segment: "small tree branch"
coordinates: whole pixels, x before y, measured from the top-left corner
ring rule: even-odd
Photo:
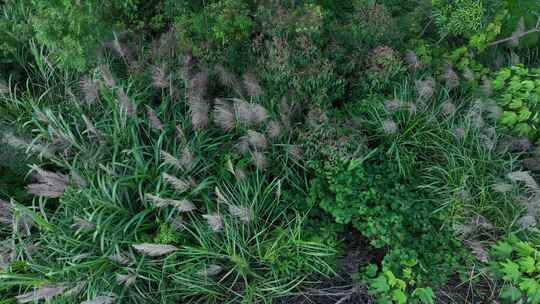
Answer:
[[[495,41],[487,45],[489,46],[489,47],[503,43],[514,40],[518,40],[527,35],[534,33],[540,32],[540,18],[539,16],[536,24],[535,27],[527,31],[522,32],[520,33],[516,33],[509,37]]]

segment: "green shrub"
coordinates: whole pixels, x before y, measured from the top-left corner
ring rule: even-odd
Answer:
[[[401,278],[396,277],[391,271],[385,270],[378,272],[376,265],[369,265],[364,271],[363,278],[368,284],[370,293],[377,298],[377,303],[397,304],[414,303],[433,304],[435,296],[433,290],[430,288],[425,288],[415,287],[416,282],[411,267],[416,265],[416,261],[408,261],[408,266],[403,273],[403,277]]]
[[[48,1],[36,0],[32,0],[32,4],[35,9],[35,13],[31,17],[31,22],[37,41],[50,49],[53,57],[64,66],[73,68],[79,70],[84,70],[95,58],[95,52],[100,43],[110,34],[112,25],[105,23],[102,17],[103,12],[106,8],[93,1],[88,1],[80,2],[73,0],[68,1],[58,0]]]
[[[371,240],[370,244],[377,248],[388,248],[388,252],[384,259],[385,269],[399,275],[402,268],[400,258],[408,258],[419,261],[414,270],[420,283],[441,283],[458,267],[459,255],[459,246],[452,236],[452,232],[442,228],[443,214],[433,214],[435,208],[416,187],[414,175],[407,178],[401,177],[395,165],[379,151],[375,150],[367,153],[354,131],[336,130],[323,125],[319,131],[309,136],[307,147],[309,158],[308,165],[316,174],[310,185],[310,200],[318,203],[319,207],[332,215],[339,224],[350,224]],[[325,138],[334,143],[325,144]]]
[[[521,65],[508,68],[504,68],[496,73],[492,82],[492,87],[497,103],[504,110],[499,120],[500,125],[511,134],[528,137],[533,141],[537,141],[539,136],[538,129],[540,126],[540,69],[529,69]]]
[[[368,65],[369,65],[367,77],[371,87],[378,88],[383,88],[388,86],[393,78],[406,70],[403,63],[396,51],[388,47],[383,46],[379,46],[372,51],[368,60]]]
[[[209,61],[223,61],[230,62],[235,61],[240,61],[241,55],[234,53],[237,52],[245,53],[254,24],[250,16],[250,11],[246,1],[230,0],[223,0],[221,1],[215,1],[198,8],[188,8],[184,9],[185,14],[175,17],[174,22],[174,26],[179,32],[179,37],[182,45],[187,48],[192,48],[195,55]]]
[[[451,35],[468,37],[482,29],[484,25],[485,10],[484,8],[483,1],[479,0],[432,0],[434,20],[442,36]]]
[[[501,290],[500,295],[503,300],[507,303],[540,303],[540,240],[537,236],[527,241],[523,241],[515,236],[510,236],[505,239],[492,246],[491,255],[493,259],[490,264],[490,269],[497,278],[503,281],[504,285]]]
[[[393,47],[398,46],[401,37],[401,33],[398,28],[391,14],[384,5],[373,3],[369,3],[373,1],[355,1],[355,8],[351,26],[356,44],[357,43],[371,49],[381,45],[387,45]]]

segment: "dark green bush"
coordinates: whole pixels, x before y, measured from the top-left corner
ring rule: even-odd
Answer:
[[[415,274],[417,284],[443,283],[450,274],[457,269],[461,258],[459,242],[454,239],[451,231],[443,227],[444,213],[434,213],[436,207],[427,194],[418,189],[417,178],[413,175],[404,178],[400,175],[395,163],[376,149],[368,153],[357,131],[344,129],[340,131],[326,125],[309,137],[306,148],[310,157],[308,165],[316,174],[310,185],[310,201],[317,202],[319,207],[332,215],[339,224],[351,224],[370,240],[371,245],[377,248],[386,248],[388,252],[383,261],[384,269],[392,272],[398,276],[402,275],[404,261],[417,261],[410,267]],[[329,140],[332,144],[326,144],[325,139]]]

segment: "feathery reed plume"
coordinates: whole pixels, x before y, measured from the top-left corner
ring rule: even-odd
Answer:
[[[387,111],[391,113],[392,113],[400,109],[401,105],[401,103],[399,100],[393,99],[391,100],[387,100],[384,102],[384,106]]]
[[[507,178],[515,182],[520,182],[524,183],[527,187],[527,188],[533,192],[537,192],[540,191],[539,186],[535,180],[530,174],[529,172],[525,171],[515,171],[507,174]]]
[[[165,67],[153,66],[151,75],[152,81],[152,85],[154,88],[163,89],[169,87],[171,78],[166,72]]]
[[[197,275],[204,276],[215,276],[219,274],[223,269],[224,268],[220,266],[215,264],[210,264],[203,269],[197,272]]]
[[[396,123],[394,121],[390,120],[384,120],[382,126],[384,133],[391,135],[389,134],[394,134],[398,131],[398,127]]]
[[[524,17],[521,17],[518,22],[515,30],[512,34],[508,43],[510,46],[514,46],[514,47],[519,45],[520,38],[522,37],[525,32],[525,24]]]
[[[68,179],[65,175],[59,174],[52,172],[46,171],[34,166],[32,170],[36,171],[35,178],[39,182],[27,185],[26,191],[37,196],[56,198],[60,197],[64,192],[66,188],[68,183]]]
[[[521,137],[522,138],[512,138],[507,142],[508,148],[510,151],[515,152],[526,152],[531,149],[532,146],[533,148],[533,145],[529,139]]]
[[[189,99],[190,109],[190,113],[192,125],[195,130],[201,130],[206,128],[209,120],[208,116],[210,109],[210,107],[206,100],[205,100],[200,96],[191,96]]]
[[[413,70],[414,71],[420,68],[421,66],[421,64],[415,52],[410,50],[408,50],[405,54],[405,62],[408,64],[409,68]]]
[[[218,205],[219,204],[228,204],[228,200],[227,199],[219,189],[218,187],[215,187],[215,191],[214,191],[216,195]]]
[[[287,145],[286,152],[289,157],[290,157],[294,160],[300,160],[302,155],[302,151],[299,145],[290,145],[288,147]]]
[[[260,124],[265,122],[268,118],[268,113],[266,109],[262,106],[258,104],[252,104],[251,106],[252,120],[255,124]]]
[[[35,110],[34,113],[34,117],[39,121],[46,124],[50,124],[50,121],[46,114],[43,111],[39,110]]]
[[[121,87],[117,91],[117,95],[119,103],[121,110],[126,112],[129,116],[134,117],[135,115],[135,106],[129,98],[125,93]]]
[[[249,73],[245,73],[243,77],[243,84],[247,94],[251,97],[256,98],[262,95],[263,91],[256,78],[253,74]]]
[[[290,128],[291,122],[291,106],[287,97],[283,96],[280,101],[279,108],[279,112],[282,124],[286,127],[284,128]]]
[[[456,107],[452,102],[448,101],[447,101],[442,104],[442,114],[445,116],[449,117],[454,115],[456,111]]]
[[[5,83],[1,81],[0,82],[0,95],[6,95],[10,93],[10,87]]]
[[[108,66],[104,64],[101,64],[99,67],[100,72],[101,76],[107,87],[112,88],[116,86],[116,82],[112,73]]]
[[[185,199],[181,199],[183,200],[170,200],[169,205],[173,207],[180,212],[189,212],[197,209],[195,205],[190,201]]]
[[[171,58],[175,58],[176,52],[176,31],[174,27],[172,27],[161,35],[157,40],[153,41],[152,46],[152,56],[155,61],[162,58],[165,59]]]
[[[246,136],[244,136],[240,138],[234,146],[235,151],[239,154],[241,155],[245,155],[249,153],[250,151],[250,146]]]
[[[431,78],[429,78],[425,80],[416,80],[415,83],[416,90],[418,95],[420,99],[424,101],[429,99],[432,98],[435,92],[435,81]]]
[[[485,263],[489,262],[489,255],[487,251],[481,242],[477,241],[467,241],[466,243],[471,250],[472,254],[476,257],[479,262]]]
[[[147,255],[153,257],[161,256],[169,254],[178,250],[178,248],[172,245],[160,244],[143,243],[141,244],[136,244],[132,245],[133,248],[139,252],[145,255]]]
[[[208,73],[205,71],[201,71],[193,76],[189,81],[188,90],[188,100],[190,107],[190,111],[192,123],[194,129],[198,130],[206,128],[208,124],[208,116],[210,108],[209,104],[205,99],[205,97],[208,85]]]
[[[487,114],[487,118],[492,119],[490,120],[496,121],[501,117],[503,113],[503,109],[501,107],[494,103],[490,104],[486,104],[485,110]]]
[[[177,230],[178,231],[182,231],[186,228],[185,223],[185,222],[181,216],[175,216],[171,221],[171,226]]]
[[[134,284],[137,278],[137,275],[132,273],[128,274],[116,274],[116,282],[121,285],[123,285],[126,287],[128,287]]]
[[[86,281],[80,281],[82,282],[78,282],[75,286],[70,289],[66,291],[65,290],[64,296],[67,297],[71,297],[79,295],[84,288],[86,287],[87,283]]]
[[[162,131],[164,128],[162,123],[157,114],[151,107],[147,106],[147,115],[150,122],[151,127],[156,130]]]
[[[253,165],[257,168],[257,169],[262,170],[266,169],[268,164],[265,156],[264,153],[263,153],[259,151],[253,151],[251,154],[252,158],[251,160]]]
[[[182,150],[182,155],[180,161],[180,162],[184,169],[189,171],[190,170],[194,167],[196,163],[196,159],[193,153],[189,147],[184,147]]]
[[[161,198],[157,196],[150,194],[146,194],[146,199],[151,202],[157,207],[160,208],[170,206],[174,207],[174,208],[180,212],[187,212],[192,211],[196,209],[196,206],[190,201],[185,199],[179,200],[169,199],[165,198]]]
[[[245,171],[241,168],[237,167],[237,169],[236,167],[234,171],[234,175],[236,179],[237,180],[241,180],[245,178],[246,176],[246,175]]]
[[[54,152],[49,146],[41,145],[43,144],[29,142],[17,137],[12,133],[4,133],[2,140],[8,145],[14,148],[19,149],[24,149],[28,152],[34,153],[49,159],[54,156]]]
[[[238,91],[238,81],[235,75],[226,70],[222,65],[217,65],[216,69],[220,83],[225,86],[234,90]]]
[[[245,172],[240,168],[235,168],[233,165],[231,160],[229,159],[228,158],[226,165],[226,167],[227,171],[228,171],[234,175],[237,180],[241,180],[241,179],[245,178]]]
[[[0,241],[0,266],[1,268],[5,268],[9,266],[12,261],[15,260],[16,256],[15,247],[14,241],[11,239],[7,239]]]
[[[167,200],[151,194],[146,194],[145,196],[146,200],[150,202],[155,206],[159,208],[165,207],[169,205],[169,201]]]
[[[11,204],[5,201],[0,199],[0,224],[11,225],[13,222],[13,214]]]
[[[180,179],[174,176],[168,174],[164,172],[163,174],[162,172],[162,176],[165,182],[167,183],[177,191],[177,192],[182,193],[187,191],[195,186],[195,181],[191,180]]]
[[[223,223],[222,219],[220,215],[215,213],[211,213],[213,214],[206,214],[201,216],[207,221],[207,223],[214,232],[218,232],[222,230],[223,228]]]
[[[235,127],[235,117],[234,110],[233,106],[229,103],[225,101],[220,99],[215,99],[214,111],[213,109],[215,123],[222,129],[227,132],[231,130]]]
[[[114,32],[114,38],[112,42],[112,48],[115,53],[121,58],[125,60],[129,63],[130,63],[134,62],[134,58],[132,50],[124,44],[120,42],[117,35]]]
[[[463,71],[463,78],[468,81],[470,82],[475,80],[475,76],[473,71],[467,67],[465,67]]]
[[[527,158],[522,161],[523,166],[527,169],[533,171],[539,171],[540,169],[540,160],[536,158]]]
[[[268,136],[271,140],[275,140],[279,138],[280,137],[282,133],[282,129],[281,125],[278,121],[274,120],[270,120],[268,124],[266,130],[266,132]]]
[[[505,183],[496,183],[491,186],[491,189],[496,192],[501,193],[505,193],[509,192],[513,190],[513,186],[511,184]]]
[[[88,137],[94,137],[99,143],[103,143],[104,142],[103,135],[97,129],[89,118],[84,114],[81,115],[81,116],[85,124],[87,132],[92,135]]]
[[[459,77],[456,72],[455,72],[451,63],[447,63],[444,68],[443,79],[444,77],[446,87],[450,90],[451,90],[459,86],[460,82],[459,81]]]
[[[485,124],[484,120],[482,116],[483,112],[483,104],[481,101],[477,101],[471,108],[467,114],[467,118],[470,120],[471,124],[474,128],[481,129],[484,125]]]
[[[178,138],[180,142],[180,144],[185,145],[187,142],[187,138],[183,129],[181,125],[177,124],[179,125],[176,125],[176,131]]]
[[[28,303],[37,301],[42,300],[49,300],[56,296],[61,295],[65,291],[66,287],[63,285],[58,285],[54,286],[43,286],[32,291],[16,296],[18,303]]]
[[[537,222],[535,216],[530,214],[527,214],[525,215],[519,219],[518,219],[517,223],[520,227],[521,228],[525,230],[528,230],[537,226]]]
[[[116,297],[112,296],[100,296],[93,298],[93,299],[82,302],[79,304],[110,304],[114,303]]]
[[[115,253],[115,254],[108,257],[109,259],[110,260],[116,263],[123,265],[130,265],[131,263],[130,259],[127,257],[119,253]]]
[[[408,102],[406,105],[407,110],[409,114],[410,115],[414,115],[418,112],[418,108],[416,104],[412,102]]]
[[[87,220],[80,217],[74,217],[73,219],[74,223],[70,226],[77,229],[78,230],[82,230],[86,231],[90,230],[94,230],[96,226],[95,224]]]
[[[83,253],[72,257],[72,261],[77,262],[81,261],[91,256],[91,254],[89,253]]]
[[[249,145],[249,146],[255,150],[261,151],[266,149],[268,144],[266,139],[264,135],[256,131],[252,130],[247,130],[247,135],[243,136],[240,140],[242,141],[246,141]]]
[[[186,82],[190,80],[193,76],[193,68],[196,64],[197,66],[197,61],[194,57],[191,50],[187,50],[184,54],[183,59],[183,67],[182,76]]]
[[[490,80],[485,76],[483,76],[482,79],[481,91],[485,97],[490,97],[492,94],[492,88]]]
[[[234,99],[234,111],[236,119],[241,123],[245,125],[248,125],[253,123],[252,113],[251,106],[249,103],[244,101],[240,99]]]
[[[165,163],[183,171],[184,167],[181,161],[169,153],[163,150],[161,150],[160,155],[161,153],[161,158],[164,162]]]
[[[238,99],[234,99],[234,108],[235,116],[238,122],[246,126],[251,126],[263,123],[268,119],[268,113],[266,109],[260,105],[256,104],[251,104],[245,101]]]
[[[97,100],[99,96],[99,84],[98,82],[91,79],[87,76],[83,76],[80,81],[80,87],[82,92],[84,96],[84,99],[87,104],[94,104]]]
[[[254,216],[252,211],[250,208],[237,206],[230,204],[228,205],[230,214],[234,217],[235,217],[239,218],[242,222],[247,223],[251,222],[253,220]]]

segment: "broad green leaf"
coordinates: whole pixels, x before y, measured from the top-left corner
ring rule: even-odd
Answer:
[[[373,292],[378,293],[386,293],[390,290],[390,286],[389,286],[385,277],[384,276],[380,276],[372,280],[370,286]]]
[[[412,295],[413,297],[418,299],[424,304],[434,304],[434,293],[432,289],[430,288],[417,288],[413,291]]]
[[[517,283],[521,277],[521,273],[519,269],[519,265],[511,260],[507,260],[506,262],[501,262],[500,264],[502,267],[502,271],[504,274],[503,278],[504,280],[512,282]]]
[[[537,280],[530,278],[524,278],[519,284],[519,288],[523,291],[525,291],[528,296],[533,295],[540,292],[540,284]]]
[[[528,256],[519,259],[518,262],[522,271],[526,273],[531,273],[535,271],[535,259],[532,257]]]
[[[532,132],[532,128],[526,123],[518,123],[514,128],[514,132],[521,136],[527,136]]]
[[[387,279],[388,284],[390,287],[394,287],[396,285],[397,281],[397,280],[394,274],[390,271],[386,270],[384,273]]]
[[[535,87],[535,85],[533,81],[531,80],[525,80],[523,81],[522,82],[522,88],[527,91],[532,91]]]
[[[494,257],[501,259],[505,259],[509,257],[512,253],[514,249],[508,242],[499,241],[499,242],[492,246],[491,253]]]
[[[513,302],[515,302],[522,298],[522,294],[520,290],[517,288],[513,286],[507,286],[503,288],[500,295],[502,299],[509,300]]]
[[[500,119],[500,123],[504,125],[510,126],[516,124],[518,121],[518,117],[516,113],[514,112],[504,111]]]
[[[520,99],[516,99],[518,98],[514,99],[508,104],[508,107],[511,109],[518,109],[522,107],[523,105],[523,101]]]
[[[521,257],[534,256],[537,252],[537,250],[531,246],[532,245],[528,242],[522,241],[518,241],[515,243],[516,253]]]
[[[518,120],[522,122],[528,120],[532,113],[530,112],[528,108],[523,108],[519,110],[518,115]]]
[[[405,304],[407,301],[407,297],[405,293],[403,291],[399,290],[394,290],[392,294],[392,298],[395,303],[401,304]]]

